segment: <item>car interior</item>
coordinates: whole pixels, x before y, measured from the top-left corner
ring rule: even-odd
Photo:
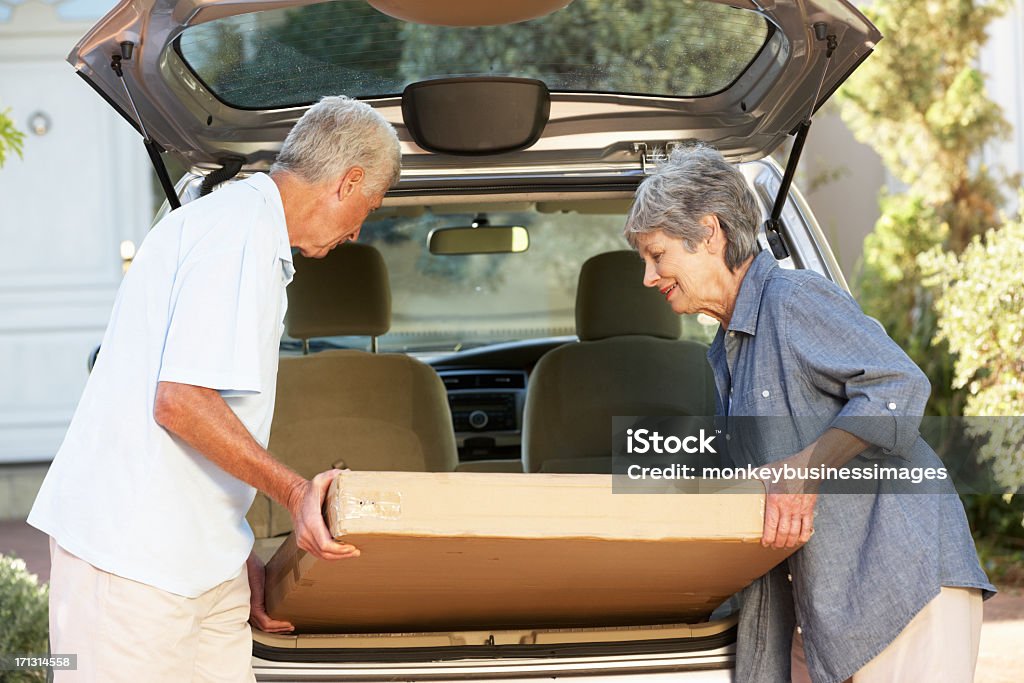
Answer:
[[[512,330],[497,342],[462,351],[429,354],[380,349],[392,326],[393,289],[383,254],[396,252],[381,235],[389,219],[373,216],[363,232],[366,243],[346,243],[321,260],[294,255],[296,275],[288,290],[286,333],[299,350],[282,355],[269,451],[306,478],[334,467],[358,470],[442,472],[446,471],[576,473],[611,473],[611,418],[616,415],[712,415],[714,410],[713,381],[706,358],[708,326],[690,322],[702,339],[685,338],[682,319],[668,308],[656,290],[642,286],[643,264],[636,252],[619,248],[588,256],[574,275],[573,334],[516,339]],[[289,514],[260,493],[247,516],[257,538],[281,539],[292,529]],[[428,251],[429,237],[419,245],[418,270],[430,271],[430,260],[455,261],[477,258],[478,254],[436,255]],[[601,229],[618,240],[624,216],[620,212]],[[459,216],[469,207],[478,219],[490,205],[447,207]],[[489,259],[512,260],[523,256],[511,253]],[[415,220],[423,218],[418,211],[404,211]],[[544,240],[534,240],[534,250],[546,247]],[[585,219],[588,214],[572,211],[574,219]],[[547,308],[549,301],[538,301],[536,308]],[[448,315],[458,316],[456,301]],[[443,314],[433,324],[444,326]],[[495,229],[479,225],[477,232]]]

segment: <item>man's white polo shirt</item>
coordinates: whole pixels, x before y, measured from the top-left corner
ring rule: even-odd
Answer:
[[[294,272],[283,207],[276,185],[268,175],[258,174],[188,204],[166,216],[147,236],[120,288],[98,358],[63,443],[54,460],[27,521],[56,539],[62,548],[105,571],[192,598],[238,574],[250,551],[254,537],[244,517],[256,492],[160,427],[153,418],[157,382],[170,381],[217,389],[257,441],[266,447],[273,413],[279,346],[287,303],[286,288]]]

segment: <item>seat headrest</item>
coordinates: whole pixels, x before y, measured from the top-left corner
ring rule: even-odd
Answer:
[[[391,315],[391,293],[386,267],[382,256],[374,247],[355,243],[346,243],[335,248],[322,259],[294,256],[295,277],[288,289],[287,331],[289,336],[298,339],[333,336],[380,336],[390,329]]]
[[[624,250],[596,255],[585,262],[580,271],[576,300],[576,324],[577,334],[581,341],[590,341],[625,335],[644,335],[669,339],[679,339],[681,332],[681,319],[666,303],[658,290],[643,286],[644,264],[635,252]]]

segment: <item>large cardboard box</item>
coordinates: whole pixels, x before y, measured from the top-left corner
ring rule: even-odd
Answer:
[[[761,547],[765,488],[760,482],[722,483],[695,480],[684,484],[689,493],[650,495],[613,493],[610,475],[362,472],[346,471],[333,482],[326,504],[328,526],[335,537],[361,548],[361,558],[327,562],[301,551],[290,536],[267,565],[267,609],[274,618],[291,621],[299,632],[361,633],[687,623],[705,619],[718,604],[784,559],[790,553]]]

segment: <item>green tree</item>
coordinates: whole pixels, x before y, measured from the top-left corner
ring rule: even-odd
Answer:
[[[643,3],[632,0],[577,0],[565,8],[540,19],[511,25],[467,28],[407,25],[403,30],[404,47],[400,69],[407,80],[417,80],[443,73],[455,75],[513,74],[544,80],[552,90],[595,90],[686,95],[710,94],[727,86],[760,49],[767,35],[767,26],[758,15],[724,6],[685,0],[652,0]]]
[[[348,67],[363,73],[367,77],[389,77],[394,73],[402,54],[402,44],[399,37],[400,22],[378,11],[365,2],[329,2],[287,10],[285,22],[271,28],[269,32],[276,42],[293,47],[298,53],[328,65]]]
[[[858,139],[877,150],[891,173],[906,186],[906,192],[881,197],[882,216],[865,242],[863,266],[859,281],[860,299],[867,312],[877,318],[931,378],[934,388],[928,412],[941,415],[959,415],[963,409],[965,393],[953,385],[953,364],[946,341],[934,345],[938,323],[934,290],[925,284],[917,255],[937,248],[958,255],[975,236],[996,225],[1006,186],[1014,181],[978,162],[984,146],[1008,133],[1009,127],[998,106],[985,95],[984,77],[975,66],[979,49],[985,43],[987,27],[1008,8],[1006,0],[881,0],[863,10],[885,36],[876,51],[838,92],[844,118]]]
[[[452,27],[407,24],[380,13],[361,0],[337,1],[226,18],[189,28],[181,37],[180,48],[188,64],[227,101],[240,106],[295,105],[336,91],[358,96],[399,93],[407,82],[447,75],[494,74],[543,78],[552,90],[597,90],[702,96],[725,88],[762,48],[770,29],[764,19],[752,12],[695,0],[579,0],[541,19],[500,26]]]
[[[10,153],[17,154],[20,159],[22,154],[24,139],[24,134],[15,127],[13,122],[9,116],[10,109],[0,111],[0,169],[4,166]]]
[[[934,304],[938,315],[937,340],[945,342],[956,355],[952,387],[968,391],[963,413],[967,416],[1024,416],[1024,281],[1020,276],[1020,267],[1024,260],[1024,198],[1022,194],[1020,213],[1002,226],[975,237],[959,256],[935,249],[919,258],[921,269],[931,277],[925,283],[937,285],[940,294]],[[1012,491],[1024,486],[1024,421],[1017,419],[979,421],[968,426],[971,434],[984,438],[978,451],[980,460],[990,464],[996,482]]]

